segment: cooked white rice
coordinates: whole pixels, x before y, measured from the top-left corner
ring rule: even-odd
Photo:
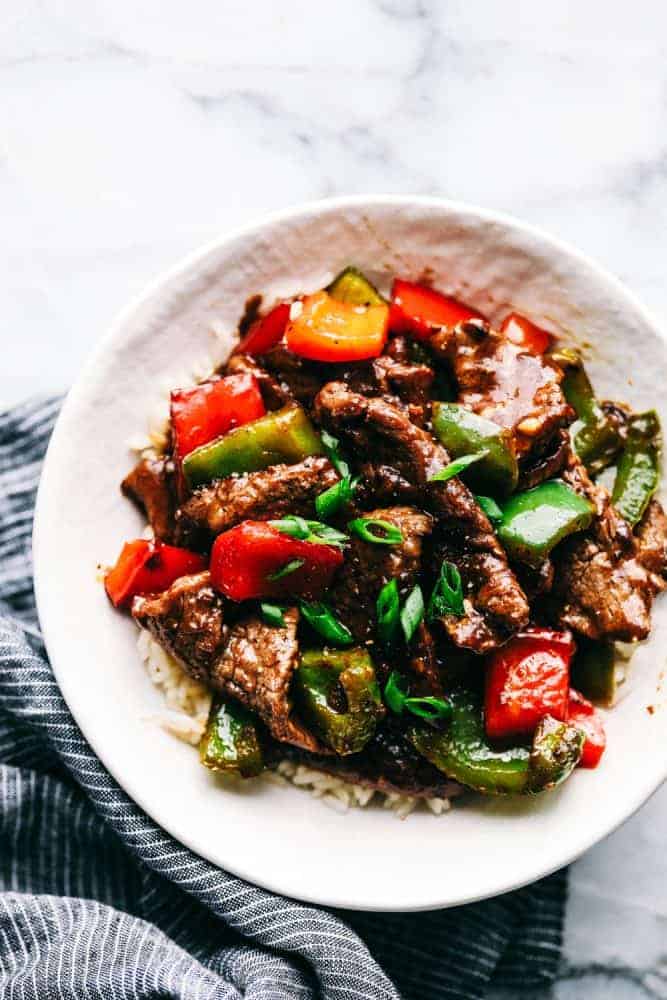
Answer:
[[[191,678],[146,630],[140,630],[138,638],[139,653],[151,680],[164,696],[167,707],[158,714],[155,721],[171,734],[196,747],[204,732],[211,704],[211,694],[205,686]],[[449,810],[451,801],[437,798],[425,799],[393,793],[383,793],[359,786],[332,775],[289,761],[282,761],[276,771],[266,772],[259,780],[282,784],[289,784],[308,791],[326,805],[342,814],[355,807],[364,807],[373,802],[393,811],[399,818],[404,819],[416,808],[425,806],[433,814],[440,815]]]

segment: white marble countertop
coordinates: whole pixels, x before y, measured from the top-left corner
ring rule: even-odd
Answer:
[[[271,209],[330,194],[374,191],[441,194],[513,213],[573,242],[621,277],[656,314],[667,321],[667,8],[661,0],[637,0],[631,5],[599,0],[516,0],[511,5],[482,0],[340,0],[331,9],[303,0],[190,0],[71,0],[66,4],[5,0],[0,31],[0,309],[4,349],[0,377],[0,404],[67,387],[90,347],[125,301],[166,265],[222,231]],[[667,855],[663,846],[667,814],[667,789],[663,789],[638,815],[574,866],[567,924],[564,970],[553,994],[560,1000],[581,997],[667,997]]]

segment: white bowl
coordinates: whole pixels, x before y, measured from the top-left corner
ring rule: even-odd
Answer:
[[[139,661],[134,623],[111,609],[97,577],[97,565],[114,561],[123,541],[138,534],[143,521],[118,488],[132,463],[126,441],[144,430],[154,403],[206,357],[224,358],[247,297],[260,291],[268,298],[322,287],[342,266],[352,262],[386,287],[392,274],[415,278],[427,272],[439,288],[454,293],[495,319],[512,307],[588,346],[590,369],[600,394],[642,407],[657,406],[666,420],[664,388],[667,368],[663,336],[639,303],[615,280],[573,250],[510,218],[438,199],[380,196],[338,199],[291,209],[226,236],[193,254],[162,277],[124,311],[100,343],[66,400],[49,448],[39,492],[34,539],[35,574],[39,613],[53,668],[70,709],[88,741],[120,785],[160,825],[198,854],[243,878],[286,895],[321,904],[377,910],[407,910],[452,906],[501,893],[532,881],[573,860],[632,814],[667,776],[667,730],[661,706],[667,614],[667,600],[657,599],[652,637],[633,657],[628,695],[607,715],[608,749],[597,771],[579,770],[562,789],[534,800],[510,801],[478,798],[439,817],[420,811],[401,823],[390,811],[373,807],[336,814],[305,792],[264,783],[228,792],[199,764],[196,752],[164,731],[149,718],[163,705]]]

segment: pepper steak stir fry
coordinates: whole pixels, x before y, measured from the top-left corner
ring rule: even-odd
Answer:
[[[487,793],[534,793],[563,782],[576,765],[596,767],[606,738],[594,702],[610,705],[614,694],[614,640],[641,640],[649,634],[652,599],[667,585],[667,518],[654,496],[659,480],[660,427],[654,411],[636,414],[617,403],[598,401],[578,355],[521,315],[510,314],[496,331],[479,313],[427,287],[396,278],[387,302],[362,274],[349,267],[327,289],[242,320],[240,344],[222,371],[192,389],[171,392],[170,446],[163,458],[142,460],[123,482],[123,491],[147,512],[156,540],[128,542],[106,578],[107,593],[215,695],[200,758],[208,768],[251,776],[287,757],[374,788],[432,797],[451,795],[463,785]],[[595,477],[612,464],[617,469],[611,494]]]

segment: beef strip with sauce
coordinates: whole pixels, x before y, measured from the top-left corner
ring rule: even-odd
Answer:
[[[147,629],[166,650],[197,680],[209,680],[212,664],[221,654],[227,641],[228,629],[224,621],[224,605],[222,597],[211,587],[210,575],[207,571],[195,575],[182,577],[161,593],[156,595],[135,597],[132,606],[132,615],[140,626]]]
[[[326,753],[326,748],[295,718],[289,689],[294,671],[298,665],[299,647],[296,635],[299,613],[295,608],[284,611],[285,628],[271,627],[256,616],[249,616],[228,627],[223,620],[223,599],[211,588],[209,572],[179,579],[166,592],[150,597],[135,597],[131,611],[138,624],[147,629],[191,676],[210,685],[213,689],[233,698],[257,713],[275,739],[315,752]]]
[[[593,482],[580,461],[572,456],[563,478],[573,489],[593,502],[596,511],[593,524],[587,532],[567,538],[554,554],[555,576],[551,607],[558,623],[592,639],[602,638],[629,641],[646,638],[649,634],[651,606],[655,595],[665,587],[664,572],[665,532],[667,522],[657,500],[652,503],[636,536],[612,505],[608,491],[602,486]]]
[[[211,664],[210,681],[213,687],[234,698],[258,714],[275,739],[315,752],[328,753],[326,749],[295,716],[290,691],[291,682],[299,660],[299,647],[296,635],[300,612],[295,608],[288,608],[283,614],[285,627],[270,626],[256,616],[245,618],[231,628],[226,645],[220,656]]]
[[[142,458],[121,483],[121,491],[145,513],[157,539],[167,542],[171,541],[174,531],[175,498],[171,483],[170,460],[162,457],[155,459]]]
[[[317,495],[338,481],[338,475],[327,458],[315,456],[293,465],[277,465],[264,470],[218,480],[212,484],[195,491],[175,514],[175,536],[178,543],[199,549],[209,547],[218,534],[245,520],[269,520],[290,514],[308,517],[315,517],[314,503]]]

